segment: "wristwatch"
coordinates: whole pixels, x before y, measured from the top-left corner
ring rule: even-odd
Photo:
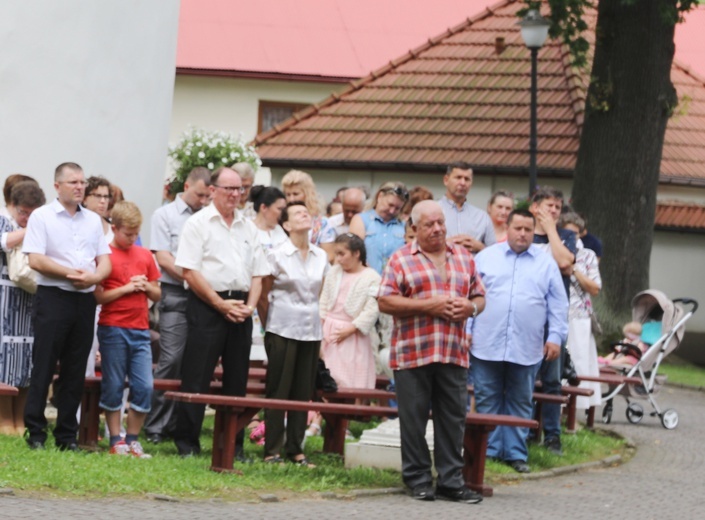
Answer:
[[[254,314],[255,310],[255,307],[251,305],[247,305],[247,307],[251,312],[251,314]]]
[[[474,310],[472,316],[473,319],[476,318],[476,317],[478,313],[478,308],[475,302],[471,301],[470,302],[472,305]]]

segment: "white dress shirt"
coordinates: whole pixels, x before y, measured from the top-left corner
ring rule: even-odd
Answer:
[[[24,254],[35,253],[44,255],[62,266],[92,272],[96,272],[96,257],[110,254],[111,250],[104,236],[101,218],[98,214],[79,206],[73,217],[57,199],[33,212],[29,219],[22,249]],[[79,291],[70,280],[48,277],[39,273],[37,285],[58,287],[66,291],[79,292],[93,292],[94,286]]]
[[[253,222],[245,218],[240,211],[236,210],[234,220],[229,227],[213,203],[188,218],[182,230],[175,262],[178,267],[199,271],[215,292],[231,290],[246,292],[250,290],[252,277],[265,276],[270,273],[267,261],[260,243],[257,229]]]
[[[267,252],[267,256],[274,279],[272,288],[269,295],[269,307],[266,328],[267,332],[271,332],[283,337],[300,341],[320,341],[323,337],[321,321],[319,313],[319,299],[324,278],[330,267],[326,252],[311,243],[304,261],[298,248],[288,239],[285,243]]]

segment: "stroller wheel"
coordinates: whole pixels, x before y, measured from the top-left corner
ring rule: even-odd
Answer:
[[[679,420],[678,414],[675,409],[668,409],[663,412],[661,416],[661,420],[663,427],[670,430],[676,428],[678,424]]]
[[[630,403],[626,410],[626,416],[629,422],[635,424],[639,423],[642,419],[644,414],[644,409],[640,404],[636,403]]]
[[[603,424],[610,424],[612,416],[612,408],[610,407],[604,407],[602,413],[602,420]]]

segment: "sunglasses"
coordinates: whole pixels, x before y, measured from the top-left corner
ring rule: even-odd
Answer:
[[[408,201],[409,197],[409,193],[405,188],[398,186],[394,186],[396,187],[384,189],[386,190],[383,190],[388,193],[392,193],[394,194],[405,201]]]

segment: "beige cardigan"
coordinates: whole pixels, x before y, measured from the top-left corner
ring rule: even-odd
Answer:
[[[348,293],[344,306],[345,312],[353,318],[352,324],[363,334],[369,335],[373,330],[379,315],[379,311],[376,297],[381,283],[381,276],[371,268],[366,268],[353,283]],[[325,280],[320,299],[320,318],[324,320],[328,312],[334,305],[338,294],[343,273],[342,268],[338,265],[334,265],[330,270]]]

